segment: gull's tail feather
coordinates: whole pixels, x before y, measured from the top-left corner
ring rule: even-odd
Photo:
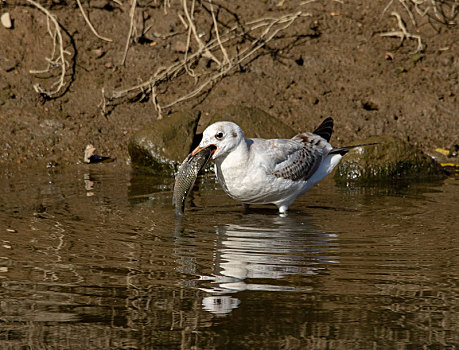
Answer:
[[[331,117],[327,117],[329,118],[324,119],[320,125],[313,131],[313,134],[319,135],[323,138],[328,142],[330,141],[331,136],[333,132],[333,120]]]
[[[359,147],[375,145],[380,144],[378,143],[369,143],[365,144],[361,144],[349,146],[346,146],[332,149],[329,153],[330,154],[339,154],[342,156],[343,156],[350,151],[348,150]]]

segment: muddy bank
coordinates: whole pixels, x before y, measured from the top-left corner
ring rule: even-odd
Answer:
[[[427,10],[422,17],[411,4],[408,11],[397,2],[391,2],[332,1],[306,3],[299,1],[212,2],[197,1],[194,10],[189,3],[186,12],[180,2],[173,1],[165,8],[163,2],[137,2],[133,12],[128,3],[101,0],[82,3],[82,8],[100,38],[95,35],[76,4],[64,1],[42,2],[43,10],[32,1],[2,2],[0,12],[10,14],[12,28],[0,27],[0,121],[3,131],[0,135],[0,162],[5,165],[10,163],[71,164],[81,162],[86,145],[92,143],[101,154],[116,158],[118,164],[129,165],[128,140],[139,130],[160,116],[166,120],[171,112],[193,110],[210,117],[227,104],[261,108],[298,132],[310,130],[325,117],[334,116],[336,127],[332,143],[337,146],[374,135],[395,136],[411,142],[443,162],[458,163],[457,159],[435,152],[435,148],[452,149],[458,142],[459,119],[458,86],[459,58],[457,12],[448,1],[436,1],[443,11]],[[59,41],[53,52],[53,39],[48,35],[47,20],[52,14],[60,26],[65,73],[59,63]],[[175,67],[185,60],[189,62],[173,75],[164,75],[164,68]],[[400,41],[400,37],[379,34],[399,32],[404,29],[413,36]],[[165,79],[148,85],[155,73]],[[222,39],[220,45],[216,44],[216,34],[214,22]],[[187,11],[196,29],[190,32]],[[403,29],[396,15],[390,13],[397,13],[403,21]]]

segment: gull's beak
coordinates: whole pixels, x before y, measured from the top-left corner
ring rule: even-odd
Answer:
[[[204,147],[201,147],[200,145],[194,149],[191,153],[191,157],[193,157],[200,152],[205,149],[211,147],[212,151],[212,155],[216,152],[217,148],[215,145],[211,144]]]
[[[197,154],[204,149],[205,148],[203,148],[200,146],[196,147],[191,153],[192,158],[193,157]]]

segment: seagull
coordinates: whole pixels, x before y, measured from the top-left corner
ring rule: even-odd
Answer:
[[[197,148],[192,151],[192,156],[211,146],[212,158],[215,162],[215,171],[218,181],[226,193],[232,198],[242,203],[244,209],[250,204],[273,204],[277,206],[281,215],[287,215],[288,207],[293,204],[295,200],[328,175],[336,166],[349,149],[360,145],[337,148],[333,148],[329,142],[333,131],[333,118],[327,118],[312,132],[301,133],[290,139],[276,139],[246,138],[242,130],[237,124],[227,121],[217,122],[209,126],[204,130],[202,139]]]

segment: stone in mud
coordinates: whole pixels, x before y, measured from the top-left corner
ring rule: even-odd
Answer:
[[[159,173],[166,173],[173,174],[176,168],[186,157],[191,150],[196,129],[198,124],[200,113],[196,111],[183,111],[174,113],[160,120],[155,121],[138,132],[130,139],[128,146],[128,150],[133,164],[148,167]]]
[[[291,138],[297,133],[286,124],[260,109],[254,107],[236,106],[230,106],[218,111],[214,115],[208,116],[202,116],[198,128],[198,132],[202,132],[206,127],[218,121],[230,121],[239,125],[244,132],[245,136],[251,138]]]
[[[2,14],[0,18],[0,21],[5,28],[10,29],[12,28],[12,21],[9,13],[7,12],[6,12]]]
[[[376,143],[380,143],[376,145],[354,148],[345,156],[337,168],[334,176],[337,183],[358,182],[369,182],[388,181],[400,179],[419,179],[433,177],[444,176],[445,172],[441,165],[413,145],[396,137],[386,136],[375,136],[355,143],[353,144]]]
[[[214,115],[200,118],[200,112],[178,112],[152,123],[134,135],[127,146],[133,164],[152,168],[155,172],[172,175],[185,158],[198,143],[202,135],[196,133],[199,121],[201,133],[211,123],[223,120],[236,122],[243,130],[248,137],[281,138],[290,138],[296,134],[291,128],[267,113],[257,108],[230,106],[219,111]]]

